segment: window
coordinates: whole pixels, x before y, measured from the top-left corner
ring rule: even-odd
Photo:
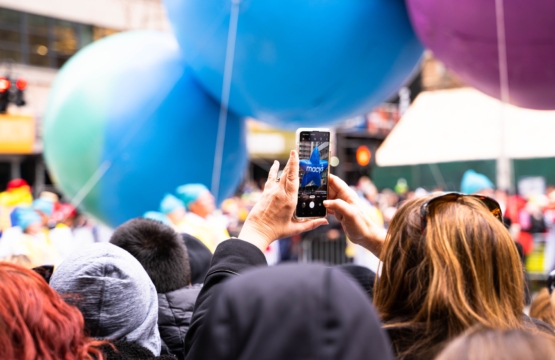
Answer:
[[[94,41],[117,32],[116,30],[109,29],[57,19],[6,9],[0,8],[0,61],[9,61],[36,66],[59,68],[73,55],[80,49]]]

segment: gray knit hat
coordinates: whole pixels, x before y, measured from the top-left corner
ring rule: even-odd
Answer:
[[[71,254],[56,268],[50,282],[51,287],[64,296],[67,301],[77,306],[83,314],[85,321],[85,326],[90,335],[98,339],[123,340],[137,343],[151,351],[156,356],[160,355],[161,342],[157,324],[158,318],[158,302],[156,289],[146,272],[139,262],[125,250],[108,243],[96,243],[81,248]]]

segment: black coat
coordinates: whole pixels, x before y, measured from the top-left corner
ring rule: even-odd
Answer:
[[[182,233],[182,238],[188,252],[191,271],[191,284],[198,284],[203,283],[211,262],[212,254],[208,248],[198,239],[188,234]]]
[[[104,360],[127,360],[131,359],[140,360],[175,360],[175,357],[171,355],[162,355],[158,357],[154,356],[151,351],[137,344],[132,342],[120,341],[115,341],[111,343],[116,349],[109,345],[103,345],[100,349],[104,355]]]
[[[393,359],[390,344],[368,297],[352,279],[340,269],[326,267],[322,265],[285,265],[244,270],[266,263],[261,251],[249,243],[239,240],[229,240],[220,244],[216,250],[211,266],[196,304],[191,327],[186,339],[187,359],[236,360],[264,359],[269,360],[287,359],[292,360],[311,359],[388,360]]]
[[[158,326],[161,338],[171,354],[176,355],[178,359],[184,359],[183,353],[185,336],[189,328],[195,302],[202,286],[196,285],[194,286],[188,286],[177,290],[162,294],[158,294],[158,302],[159,306],[158,317]]]

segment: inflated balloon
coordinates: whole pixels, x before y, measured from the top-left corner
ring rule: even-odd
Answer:
[[[420,59],[423,49],[411,27],[403,0],[244,0],[239,2],[239,10],[229,107],[238,114],[252,116],[260,120],[284,127],[293,128],[300,126],[321,126],[366,112],[396,92],[408,78]],[[172,26],[196,77],[209,92],[218,99],[221,95],[232,0],[165,0]]]
[[[48,168],[56,183],[69,199],[87,194],[82,203],[83,210],[111,226],[116,226],[131,218],[140,216],[147,211],[157,209],[165,193],[174,191],[177,186],[186,183],[203,183],[210,187],[215,151],[219,109],[219,104],[203,92],[186,70],[178,45],[172,35],[153,31],[139,31],[118,34],[91,44],[76,55],[62,68],[53,86],[45,119],[44,151]],[[222,200],[233,193],[240,181],[247,162],[245,123],[230,113],[227,122],[223,163],[218,199]]]
[[[439,0],[406,0],[413,26],[424,45],[433,51],[434,55],[465,82],[491,96],[500,98],[500,81],[495,0],[471,0],[459,1]],[[503,5],[510,101],[514,105],[537,109],[555,109],[555,0],[504,0]]]

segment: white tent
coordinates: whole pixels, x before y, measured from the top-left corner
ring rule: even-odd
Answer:
[[[377,151],[376,158],[378,166],[395,166],[473,160],[496,159],[500,156],[502,147],[501,116],[505,118],[504,129],[505,136],[504,144],[507,157],[517,159],[555,157],[555,111],[542,111],[525,109],[507,105],[503,108],[501,102],[471,88],[462,88],[421,93]]]

